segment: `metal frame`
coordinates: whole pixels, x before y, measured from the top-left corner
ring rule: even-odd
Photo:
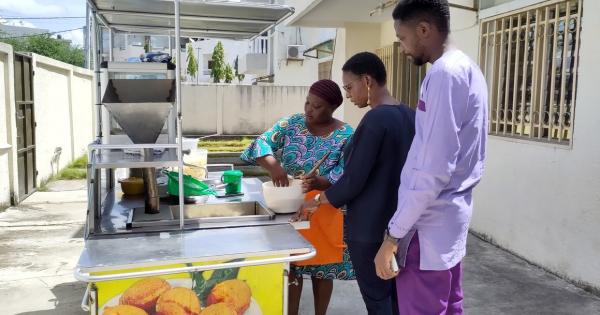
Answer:
[[[181,126],[182,128],[182,116],[181,93],[181,67],[177,66],[175,70],[176,82],[175,86],[176,88],[176,105],[177,111],[176,124],[178,144],[177,147],[177,155],[179,159],[178,171],[179,197],[180,219],[180,229],[183,229],[185,224],[184,211],[184,199],[183,176],[183,155],[182,150],[183,140]],[[180,0],[174,0],[175,12],[175,44],[179,57],[181,35],[180,24]]]
[[[103,137],[107,136],[102,133],[103,123],[111,123],[103,121],[102,116],[103,112],[100,63],[102,54],[100,24],[108,29],[110,47],[109,60],[112,60],[112,50],[113,34],[121,32],[144,33],[149,31],[153,33],[167,32],[168,37],[175,36],[175,48],[179,55],[182,32],[211,35],[224,34],[232,36],[239,35],[253,39],[265,32],[270,32],[274,26],[293,14],[294,10],[289,7],[286,14],[275,21],[260,21],[251,19],[219,17],[206,17],[181,15],[180,8],[181,1],[189,4],[194,2],[183,0],[173,0],[174,10],[174,15],[151,13],[151,16],[169,20],[174,19],[174,32],[172,27],[150,27],[142,25],[129,25],[125,28],[119,25],[111,25],[104,16],[107,12],[99,11],[92,0],[87,0],[89,8],[91,19],[88,29],[90,40],[91,57],[89,61],[93,63],[97,82],[96,91],[97,126],[96,139],[89,147],[88,156],[88,212],[85,229],[85,240],[89,237],[91,231],[96,231],[96,226],[101,215],[102,197],[102,173],[99,167],[115,167],[115,165],[95,165],[96,154],[105,150],[156,148],[175,149],[177,160],[164,162],[176,166],[183,171],[183,160],[181,84],[181,67],[175,67],[175,87],[176,131],[177,143],[161,144],[144,144],[122,145],[103,144]],[[82,308],[92,314],[98,314],[97,293],[94,283],[98,282],[160,275],[181,273],[237,267],[285,263],[285,270],[289,270],[289,262],[308,259],[316,256],[316,250],[312,247],[309,252],[304,254],[229,263],[224,263],[201,266],[181,267],[135,272],[129,272],[113,275],[93,275],[77,267],[74,274],[78,280],[90,283],[87,288],[81,304]],[[182,29],[181,24],[181,19],[233,23],[258,23],[265,24],[265,28],[255,34],[245,32],[210,30],[198,30]],[[183,182],[183,172],[179,172],[179,229],[183,230],[185,226]],[[110,12],[111,14],[144,16],[149,13],[139,12]],[[120,167],[132,167],[141,165],[135,161],[130,164],[121,164]],[[284,315],[286,311],[287,301],[284,296]],[[287,276],[284,275],[283,284],[287,284]],[[284,286],[284,294],[287,295],[287,285]],[[108,171],[106,176],[110,177],[112,173]]]
[[[90,291],[92,284],[90,283],[89,282],[84,293],[81,304],[81,309],[87,312],[89,312],[91,309],[90,304]]]
[[[231,268],[236,268],[250,266],[267,265],[272,264],[285,263],[304,260],[312,258],[316,255],[317,251],[314,249],[305,254],[286,256],[285,257],[269,258],[254,260],[247,260],[236,262],[214,264],[199,266],[195,266],[179,267],[155,270],[140,271],[106,275],[91,275],[90,273],[84,272],[79,268],[75,270],[74,275],[77,280],[85,282],[94,282],[92,283],[107,281],[155,276],[193,272]]]
[[[119,29],[120,33],[147,34],[155,34],[163,32],[162,35],[167,35],[172,29],[168,27],[152,26],[146,26],[140,27],[122,24],[113,24],[114,27]],[[200,30],[193,29],[187,28],[182,28],[181,32],[189,33],[189,35],[199,36],[204,35],[208,37],[215,34],[228,35],[234,36],[235,35],[247,35],[254,34],[253,32],[231,31],[218,31],[206,29]]]
[[[335,48],[335,39],[329,39],[313,46],[307,49],[303,52],[303,56],[308,58],[319,59],[331,56],[333,56]],[[326,49],[322,49],[322,47],[328,45],[329,45],[333,46],[331,50]],[[319,53],[328,54],[328,56],[321,57],[320,58]],[[313,51],[317,52],[315,56],[310,55],[308,54]]]
[[[194,5],[193,1],[179,0],[173,0],[173,15],[148,11],[144,12],[144,6],[140,6],[137,11],[100,10],[96,4],[95,0],[86,0],[91,13],[91,24],[88,30],[88,34],[94,34],[91,41],[92,58],[97,81],[96,94],[97,118],[97,141],[89,147],[90,151],[89,155],[91,164],[98,151],[112,149],[139,148],[175,148],[177,153],[177,165],[179,169],[183,169],[182,139],[181,68],[176,66],[175,82],[176,96],[175,104],[176,116],[177,145],[123,145],[119,146],[101,145],[103,137],[108,136],[103,134],[102,129],[103,124],[102,95],[100,64],[102,55],[101,38],[102,34],[100,24],[104,26],[108,31],[110,47],[109,58],[112,62],[112,50],[113,34],[121,32],[128,33],[166,33],[170,36],[175,36],[175,45],[178,52],[181,44],[182,32],[209,35],[222,35],[252,39],[270,30],[276,25],[294,13],[293,8],[278,5],[256,4],[242,4],[226,3],[233,7],[244,7],[267,8],[287,10],[285,14],[274,20],[266,20],[242,18],[216,17],[197,15],[181,14],[180,7],[182,1],[188,5]],[[100,215],[102,174],[94,164],[90,168],[92,176],[88,179],[91,189],[89,206],[90,214],[87,222],[86,237],[95,227],[95,216]],[[189,29],[181,28],[181,20],[230,23],[242,25],[252,23],[266,26],[259,33],[240,31],[196,29]],[[109,15],[125,17],[133,17],[155,18],[161,23],[166,21],[163,26],[149,25],[129,25],[110,24],[107,19]],[[179,172],[179,183],[180,229],[184,229],[183,202],[183,173]],[[112,173],[108,171],[105,176],[110,177]],[[196,2],[200,5],[205,5],[205,2]],[[174,27],[169,23],[174,20]],[[129,167],[137,165],[133,163]],[[99,167],[109,167],[109,165]]]
[[[188,15],[180,15],[180,20],[190,20],[212,22],[244,23],[271,24],[271,22],[269,21],[253,19],[237,19],[221,17],[198,16]],[[98,10],[97,14],[108,15],[122,15],[136,17],[148,17],[169,18],[169,19],[174,17],[168,14],[156,13],[150,13],[128,12],[115,11],[103,10]]]
[[[25,125],[21,126],[24,138],[23,141],[24,147],[19,148],[18,140],[14,146],[18,155],[24,153],[24,167],[22,170],[18,167],[19,184],[16,188],[15,203],[22,201],[38,190],[37,179],[37,166],[36,159],[37,151],[36,130],[35,106],[34,75],[33,69],[35,61],[31,55],[22,53],[14,53],[13,63],[15,67],[13,74],[14,82],[15,94],[17,93],[16,85],[20,85],[21,96],[15,95],[14,103],[14,114],[18,117],[22,106],[31,105],[31,117],[26,114],[23,122]],[[25,184],[25,191],[21,195],[20,187],[22,179]],[[28,154],[29,150],[33,152],[32,163],[29,163]],[[27,120],[31,118],[30,125],[32,129],[27,129]],[[32,144],[27,145],[28,139],[30,133]],[[32,177],[28,177],[29,169],[31,169]],[[16,69],[17,63],[19,63],[20,71]],[[31,89],[27,92],[26,93],[26,89]],[[29,93],[29,99],[26,98]],[[29,63],[28,67],[24,66]],[[19,73],[21,77],[18,79]],[[17,139],[19,135],[17,131]]]
[[[212,16],[183,14],[179,13],[180,3],[184,3],[188,5],[194,5],[194,1],[186,0],[173,0],[176,9],[173,15],[158,12],[144,11],[144,7],[138,8],[134,11],[100,10],[96,4],[96,0],[86,0],[92,12],[92,19],[97,19],[107,28],[116,33],[131,33],[173,35],[174,28],[178,35],[228,38],[241,39],[248,39],[252,40],[264,33],[269,31],[294,13],[294,8],[282,5],[253,3],[239,3],[223,1],[211,3],[211,5],[219,6],[226,6],[238,8],[255,8],[276,9],[287,12],[282,16],[270,20],[254,19],[239,17]],[[106,18],[111,15],[116,16],[120,16],[150,18],[155,18],[169,21],[174,18],[176,25],[180,25],[181,20],[190,21],[215,22],[244,25],[242,24],[252,24],[265,25],[265,27],[257,31],[238,31],[218,29],[194,28],[185,28],[173,27],[170,22],[163,23],[163,26],[136,24],[122,24],[110,23]],[[198,1],[198,5],[206,5],[205,1]]]
[[[480,63],[490,86],[490,134],[495,135],[572,146],[577,87],[577,78],[582,9],[582,0],[553,0],[521,10],[482,20],[480,31],[481,42]]]

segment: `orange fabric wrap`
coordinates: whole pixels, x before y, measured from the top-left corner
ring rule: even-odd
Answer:
[[[331,264],[334,263],[339,263],[343,261],[343,251],[345,247],[343,236],[343,215],[340,209],[335,208],[329,204],[322,204],[316,210],[310,218],[310,228],[298,230],[299,233],[314,246],[317,251],[317,255],[310,259],[293,263],[298,266]],[[311,191],[305,195],[305,200],[312,200],[320,191]]]

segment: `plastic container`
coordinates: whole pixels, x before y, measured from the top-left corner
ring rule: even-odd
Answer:
[[[184,166],[183,171],[185,175],[189,175],[197,179],[201,180],[207,178],[207,162],[208,150],[196,148],[189,153],[184,155],[183,158],[184,163],[189,164]]]
[[[183,175],[184,187],[184,197],[211,195],[215,194],[214,190],[207,184],[192,177],[188,175]],[[169,178],[167,188],[167,192],[171,195],[175,196],[179,196],[179,172],[168,172],[167,174]]]
[[[228,170],[223,173],[222,180],[223,183],[226,184],[225,190],[226,194],[237,194],[241,193],[241,185],[243,176],[243,172],[239,170]]]
[[[304,202],[304,194],[302,191],[302,182],[299,180],[290,180],[290,185],[287,187],[275,187],[271,181],[263,183],[262,188],[263,194],[267,207],[276,213],[284,214],[285,213],[293,213],[299,210]]]
[[[142,178],[134,177],[130,177],[128,178],[119,180],[121,187],[122,192],[126,195],[139,195],[144,193],[144,183]]]
[[[198,149],[198,144],[199,138],[187,138],[183,137],[182,142],[182,149],[184,150],[193,151]]]

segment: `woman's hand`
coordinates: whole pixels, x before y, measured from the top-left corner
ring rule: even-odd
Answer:
[[[258,164],[262,167],[269,172],[272,181],[275,187],[285,187],[289,186],[289,181],[287,172],[283,168],[279,162],[272,155],[268,155],[257,159]]]
[[[315,188],[317,184],[317,178],[315,177],[302,177],[302,187],[303,193],[306,193],[316,189]]]
[[[331,185],[327,178],[320,176],[315,176],[313,175],[308,177],[304,176],[300,179],[302,179],[302,188],[304,193],[311,192],[309,191],[316,190],[323,191],[330,187]]]
[[[315,212],[318,206],[316,202],[317,201],[315,201],[311,199],[304,202],[304,203],[294,215],[290,220],[290,222],[306,221],[310,220],[310,216]]]
[[[289,186],[289,180],[288,175],[284,169],[279,165],[276,165],[278,166],[272,168],[269,173],[272,181],[275,187],[285,187]]]

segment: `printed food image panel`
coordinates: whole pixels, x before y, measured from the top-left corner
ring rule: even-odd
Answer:
[[[102,282],[96,284],[98,291],[98,309],[100,315],[212,315],[269,315],[282,314],[283,308],[283,264],[269,265],[222,269],[180,274]],[[109,273],[114,274],[122,272],[143,271],[184,266],[182,265],[173,265],[157,268],[143,268]],[[187,266],[220,263],[224,262],[212,262],[199,264],[187,264]]]

